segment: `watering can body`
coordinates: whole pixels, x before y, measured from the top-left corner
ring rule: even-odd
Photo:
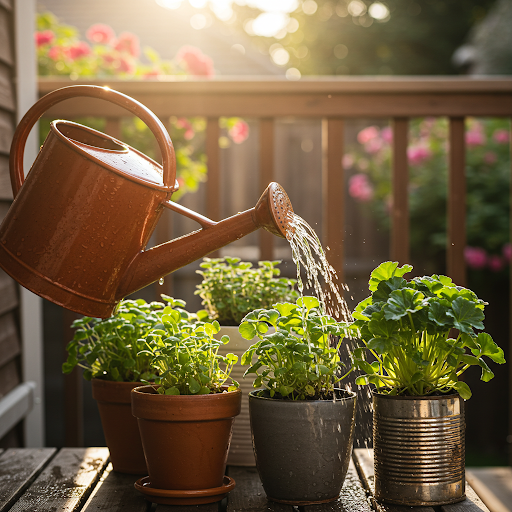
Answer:
[[[134,100],[114,91],[99,92],[95,86],[75,86],[59,90],[43,98],[30,110],[20,124],[15,135],[11,152],[11,177],[15,199],[0,227],[0,266],[23,286],[54,303],[88,316],[108,317],[121,299],[167,274],[261,227],[265,228],[279,236],[286,236],[286,231],[276,218],[288,215],[291,206],[285,192],[276,184],[271,184],[255,208],[216,223],[169,200],[176,189],[174,152],[167,132],[151,112]],[[126,107],[145,121],[156,136],[163,156],[162,166],[136,150],[109,136],[77,124],[66,121],[52,121],[50,132],[26,178],[22,171],[23,148],[31,127],[50,105],[77,95],[102,97]],[[165,207],[196,220],[202,228],[184,237],[147,250],[146,245]],[[285,201],[285,208],[275,208],[279,201]]]

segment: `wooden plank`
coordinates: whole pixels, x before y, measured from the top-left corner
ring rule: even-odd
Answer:
[[[17,307],[19,303],[17,285],[15,281],[7,274],[2,270],[0,268],[0,315],[12,310]]]
[[[13,24],[12,15],[5,10],[0,8],[0,60],[9,65],[13,66],[13,54],[11,42],[13,38],[13,28]]]
[[[370,498],[374,508],[379,512],[405,512],[405,510],[410,510],[410,507],[405,507],[401,506],[378,503],[373,496],[375,491],[374,472],[373,449],[358,448],[353,451],[353,459],[364,487],[367,489],[372,496]],[[414,507],[414,512],[434,512],[434,508],[430,507]]]
[[[0,367],[6,364],[20,354],[21,350],[15,319],[12,313],[9,313],[0,317]]]
[[[10,512],[47,512],[53,510],[61,512],[79,511],[106,465],[109,453],[107,448],[63,448],[51,461],[28,489],[14,505]]]
[[[36,387],[35,382],[25,382],[20,384],[5,396],[0,399],[0,439],[5,435],[21,421],[25,418],[32,408],[34,403],[34,395]]]
[[[151,506],[149,502],[144,499],[143,495],[136,490],[133,485],[138,477],[133,475],[125,474],[114,472],[112,464],[110,463],[100,479],[94,490],[84,506],[81,512],[96,512],[100,511],[119,512],[148,512]]]
[[[200,505],[181,505],[183,506],[176,505],[172,506],[166,505],[157,505],[155,509],[151,512],[192,512],[190,511],[199,512],[219,512],[219,502],[215,503]],[[241,510],[237,512],[242,512]]]
[[[353,461],[351,460],[343,487],[338,500],[329,503],[318,505],[310,505],[304,507],[304,512],[371,512],[372,507],[359,477]]]
[[[410,263],[409,236],[409,223],[408,190],[409,181],[407,152],[408,140],[408,120],[405,118],[395,118],[393,121],[393,155],[392,184],[393,190],[392,194],[393,200],[391,238],[391,260],[397,261],[401,264]]]
[[[0,512],[7,511],[28,487],[56,452],[56,448],[24,448],[22,449],[10,449],[4,452],[0,457]]]
[[[510,512],[512,509],[512,467],[475,467],[466,469],[466,478],[468,482],[486,506],[493,512]]]
[[[8,156],[12,139],[14,132],[14,123],[12,114],[6,112],[0,111],[0,154]]]
[[[324,233],[325,246],[329,248],[329,262],[336,272],[339,283],[344,283],[344,241],[345,217],[344,212],[345,184],[344,171],[342,161],[344,150],[344,123],[343,119],[329,118],[322,123],[322,134],[324,159],[323,170],[323,216],[322,220]]]
[[[466,272],[464,256],[464,251],[466,243],[466,188],[465,165],[465,131],[464,118],[450,118],[450,128],[448,200],[447,210],[448,214],[447,225],[447,272],[457,286],[466,286]]]
[[[274,118],[265,118],[260,120],[259,127],[260,150],[259,154],[260,158],[259,167],[259,179],[260,191],[263,192],[274,179],[275,170],[274,169]],[[274,246],[274,235],[263,229],[259,229],[259,245],[260,251],[259,260],[273,260]]]
[[[486,505],[482,501],[478,496],[476,492],[473,490],[468,482],[466,482],[466,499],[458,503],[453,504],[449,505],[444,505],[440,507],[442,512],[490,512]],[[491,512],[498,512],[498,510],[494,510]]]
[[[175,116],[201,116],[212,118],[224,116],[257,117],[285,117],[289,116],[304,117],[362,117],[371,118],[443,116],[460,117],[464,116],[501,117],[512,115],[512,93],[481,94],[477,93],[457,94],[383,94],[371,93],[331,94],[271,93],[265,94],[261,91],[251,94],[239,92],[221,92],[216,94],[209,90],[194,94],[191,90],[173,94],[173,87],[169,87],[168,91],[151,94],[150,83],[146,91],[130,94],[160,117]],[[48,117],[67,119],[89,115],[99,117],[109,116],[114,117],[123,115],[123,109],[111,103],[100,102],[90,98],[76,98],[58,104],[48,110]],[[116,84],[113,88],[123,92],[129,88],[122,84]]]
[[[236,487],[228,494],[227,512],[239,512],[243,511],[258,512],[293,512],[293,506],[282,504],[268,500],[262,485],[256,468],[252,467],[239,467],[229,466],[229,476],[235,479]]]
[[[0,155],[0,200],[7,200],[12,201],[13,197],[11,182],[9,171],[9,160],[7,155]]]
[[[16,105],[14,100],[14,96],[12,78],[12,70],[6,65],[0,62],[0,108],[10,112],[14,112],[16,108]]]
[[[16,358],[0,368],[0,398],[4,396],[16,387],[21,382],[21,378],[18,361]]]

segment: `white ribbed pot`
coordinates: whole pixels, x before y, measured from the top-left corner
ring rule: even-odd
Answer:
[[[222,345],[219,349],[219,353],[223,354],[232,353],[238,356],[238,362],[233,368],[231,375],[234,379],[240,383],[242,394],[242,402],[240,414],[235,418],[233,426],[231,443],[227,461],[227,465],[240,466],[255,466],[256,464],[253,450],[249,412],[249,393],[254,390],[253,383],[255,379],[255,374],[250,374],[244,378],[242,377],[248,367],[240,365],[242,354],[259,339],[247,340],[242,337],[238,331],[238,326],[222,326],[220,332],[215,336],[218,340],[224,335],[230,336],[230,342],[226,345]]]

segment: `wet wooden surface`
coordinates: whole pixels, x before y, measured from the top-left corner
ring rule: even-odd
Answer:
[[[361,449],[355,450],[343,488],[337,500],[327,504],[294,507],[268,501],[255,468],[229,467],[227,472],[238,484],[223,502],[197,506],[181,506],[153,505],[134,489],[133,484],[140,476],[115,473],[109,463],[107,448],[65,448],[58,450],[52,448],[28,449],[10,449],[0,452],[0,512],[47,512],[51,511],[68,512],[271,512],[409,512],[434,512],[434,508],[389,506],[376,503],[372,496],[373,486],[373,454],[371,450]],[[490,512],[468,484],[467,489],[468,500],[450,506],[436,507],[435,512]]]

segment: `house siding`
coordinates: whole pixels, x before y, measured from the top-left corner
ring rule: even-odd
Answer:
[[[4,218],[12,200],[9,172],[9,150],[16,123],[16,110],[14,78],[16,73],[14,47],[14,14],[12,0],[0,0],[0,219]],[[15,282],[4,272],[0,269],[0,399],[21,383],[21,351],[19,321],[19,307],[18,288]],[[23,446],[23,441],[21,422],[0,439],[0,448]]]

